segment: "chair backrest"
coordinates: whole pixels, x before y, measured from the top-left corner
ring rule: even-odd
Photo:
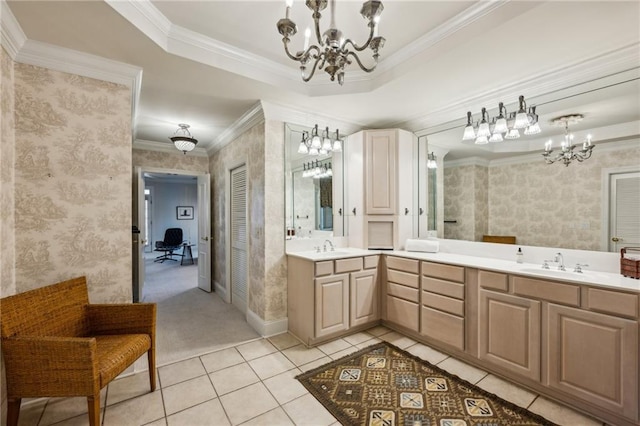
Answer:
[[[182,244],[183,240],[183,230],[180,228],[169,228],[165,231],[164,242],[165,246],[178,246]]]
[[[77,337],[86,336],[89,326],[86,316],[86,307],[89,302],[86,278],[84,276],[10,296],[0,299],[0,313],[1,317],[0,326],[2,338],[17,336],[46,336]]]
[[[484,235],[483,238],[483,242],[497,243],[506,244],[516,244],[516,237],[514,236],[502,236]]]

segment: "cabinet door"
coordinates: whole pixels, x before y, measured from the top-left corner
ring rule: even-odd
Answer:
[[[350,300],[350,326],[355,326],[364,324],[375,321],[379,319],[377,274],[375,269],[351,273],[350,280],[350,291],[351,295]]]
[[[578,397],[590,403],[636,420],[638,413],[638,323],[630,320],[553,304],[548,305],[548,362],[547,378],[549,386]]]
[[[365,165],[366,187],[365,195],[366,205],[366,214],[372,215],[379,214],[385,214],[392,215],[397,214],[396,169],[396,130],[365,131],[365,155],[366,161]]]
[[[363,208],[364,202],[364,132],[359,132],[350,136],[345,142],[344,152],[346,175],[347,179],[344,186],[346,193],[346,197],[344,215],[348,217],[354,216],[362,218],[364,214]]]
[[[503,368],[517,373],[534,380],[540,380],[541,333],[541,302],[506,294],[481,289],[479,293],[479,358],[485,360]]]
[[[347,330],[349,325],[349,278],[348,274],[341,274],[315,279],[315,332],[316,338],[331,334],[335,332]]]

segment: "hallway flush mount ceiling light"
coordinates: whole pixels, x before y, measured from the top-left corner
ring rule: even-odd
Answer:
[[[340,130],[336,129],[335,135],[330,134],[328,126],[322,133],[322,135],[319,134],[318,125],[316,124],[312,131],[310,136],[308,132],[304,131],[297,152],[301,154],[307,154],[315,156],[320,155],[325,155],[331,152],[338,152],[342,151],[343,142],[340,138],[339,131]]]
[[[560,147],[561,151],[554,156],[552,156],[553,151],[552,146],[552,140],[546,142],[543,154],[546,164],[552,164],[560,160],[566,167],[574,160],[581,162],[590,158],[594,147],[590,133],[582,143],[582,148],[578,151],[573,150],[577,147],[573,143],[574,136],[569,130],[569,124],[574,124],[580,122],[585,117],[581,114],[574,114],[554,118],[551,122],[556,125],[564,126],[565,130],[564,140],[561,143]]]
[[[519,106],[518,111],[508,113],[503,102],[499,102],[498,115],[490,121],[486,108],[483,107],[481,111],[481,118],[475,125],[472,121],[472,113],[467,111],[467,124],[465,128],[462,140],[475,140],[475,144],[486,144],[490,142],[501,142],[505,139],[516,139],[520,137],[520,129],[524,129],[524,135],[534,135],[541,132],[535,106],[527,108],[524,96],[519,96]]]
[[[297,25],[288,17],[294,0],[286,0],[286,9],[285,18],[280,19],[277,23],[277,29],[282,36],[285,52],[290,59],[300,62],[301,75],[304,82],[310,81],[317,69],[324,69],[330,76],[331,81],[335,81],[336,77],[341,86],[344,82],[345,67],[354,59],[360,68],[366,72],[372,72],[377,66],[379,54],[378,50],[384,46],[385,39],[378,35],[378,31],[380,15],[384,9],[381,0],[368,0],[363,3],[360,13],[368,21],[369,37],[363,45],[358,46],[350,39],[345,39],[342,32],[335,25],[335,0],[306,0],[305,4],[311,10],[314,23],[316,44],[309,45],[311,34],[311,28],[306,28],[303,50],[292,54],[289,48],[290,37],[297,33]],[[321,35],[320,28],[321,13],[330,2],[331,17],[329,29]],[[362,63],[356,52],[362,52],[369,47],[373,53],[374,64],[369,68]],[[307,64],[311,67],[307,74]]]
[[[189,130],[190,125],[181,123],[175,133],[173,137],[170,137],[176,148],[181,151],[185,154],[189,151],[193,150],[198,142],[195,138],[193,138]]]

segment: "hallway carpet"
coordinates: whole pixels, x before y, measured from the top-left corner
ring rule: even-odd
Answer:
[[[145,259],[145,282],[142,302],[157,302],[157,365],[160,366],[213,351],[237,345],[260,337],[247,323],[244,315],[233,306],[224,302],[216,293],[207,293],[197,287],[197,264],[181,266],[179,261],[158,263],[153,262],[153,257]]]

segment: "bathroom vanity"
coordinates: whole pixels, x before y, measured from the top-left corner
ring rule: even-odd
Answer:
[[[542,269],[540,265],[450,253],[382,252],[354,249],[338,249],[338,252],[289,253],[289,331],[308,345],[313,345],[381,323],[403,334],[551,398],[561,401],[613,424],[637,425],[639,418],[639,353],[640,282],[614,273],[587,271],[582,273]]]

